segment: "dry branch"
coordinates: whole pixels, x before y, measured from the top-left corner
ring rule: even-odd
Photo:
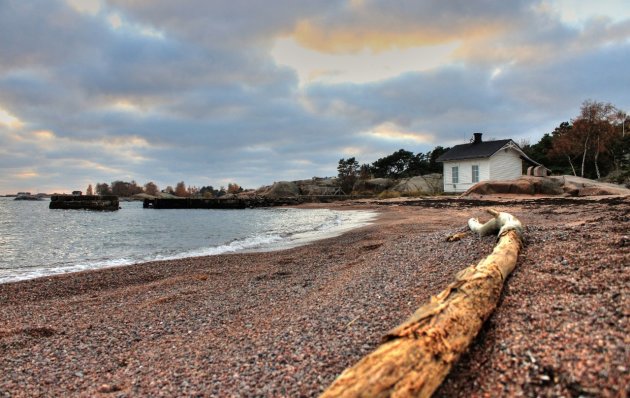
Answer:
[[[468,347],[485,321],[496,307],[505,279],[514,268],[520,248],[522,228],[520,221],[508,213],[501,213],[491,210],[495,218],[482,226],[476,219],[469,220],[469,225],[474,232],[485,234],[499,229],[499,240],[492,253],[477,264],[463,270],[456,275],[456,280],[443,291],[417,310],[412,317],[388,333],[383,344],[352,367],[345,370],[322,395],[322,397],[428,397],[437,389],[455,362]]]

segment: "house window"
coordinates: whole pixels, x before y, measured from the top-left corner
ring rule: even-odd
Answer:
[[[475,183],[479,182],[479,166],[477,165],[472,165],[472,182]]]
[[[452,182],[453,184],[457,184],[459,179],[459,172],[458,174],[459,169],[458,166],[454,166],[453,168],[452,166]]]

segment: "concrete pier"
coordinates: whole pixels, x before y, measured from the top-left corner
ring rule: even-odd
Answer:
[[[119,200],[117,196],[111,195],[106,196],[92,195],[52,195],[49,207],[51,209],[63,209],[86,210],[109,211],[115,211],[119,209]]]
[[[192,198],[162,199],[158,198],[152,199],[144,199],[143,208],[166,209],[240,209],[260,207],[270,207],[292,205],[297,205],[303,203],[326,203],[343,200],[364,198],[364,196],[356,196],[348,195],[344,196],[336,195],[320,195],[316,196],[303,196],[279,198],[271,198],[260,196],[253,197],[221,198]]]

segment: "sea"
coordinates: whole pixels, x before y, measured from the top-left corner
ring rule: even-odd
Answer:
[[[178,209],[144,209],[141,202],[121,202],[121,209],[113,212],[49,209],[49,200],[37,201],[16,201],[12,198],[0,197],[0,283],[5,283],[71,272],[104,268],[158,260],[168,260],[239,252],[280,250],[306,244],[321,239],[337,236],[352,229],[369,224],[375,219],[376,213],[371,211],[285,208],[262,208],[238,210]]]

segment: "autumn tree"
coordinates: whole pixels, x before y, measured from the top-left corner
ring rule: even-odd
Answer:
[[[188,192],[185,184],[184,181],[179,181],[181,182],[178,182],[175,188],[174,195],[180,197],[186,197],[188,196]]]
[[[585,167],[588,155],[592,154],[596,174],[597,178],[601,178],[599,159],[600,154],[607,151],[609,146],[613,140],[613,126],[611,122],[616,116],[617,110],[612,104],[588,100],[582,103],[580,114],[573,122],[574,137],[580,144],[582,151],[581,177],[585,177]]]
[[[137,194],[142,192],[144,190],[140,187],[139,187],[135,181],[127,182],[118,180],[113,182],[112,182],[111,186],[112,194],[122,197],[129,197]]]
[[[92,185],[93,184],[89,184],[86,190],[86,195],[94,195],[94,191]]]
[[[154,196],[158,196],[159,194],[159,189],[157,185],[153,182],[147,182],[144,186],[144,193],[146,193],[148,195]]]
[[[575,159],[581,152],[581,147],[579,141],[575,140],[573,136],[573,126],[568,122],[563,122],[557,127],[556,127],[552,133],[552,144],[550,149],[547,153],[550,158],[566,158],[573,174],[575,177],[577,175],[574,163]]]
[[[237,194],[243,191],[242,187],[235,183],[230,183],[228,184],[227,193],[232,194]]]

